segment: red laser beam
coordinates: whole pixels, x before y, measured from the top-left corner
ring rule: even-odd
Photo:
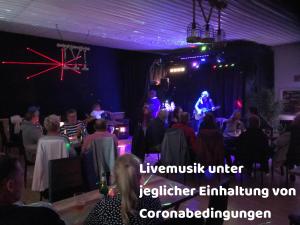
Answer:
[[[26,79],[30,79],[42,74],[43,74],[60,66],[61,65],[56,65],[58,66],[54,66],[42,71],[32,75],[26,77]]]
[[[48,56],[44,55],[44,54],[30,48],[25,48],[28,50],[38,55],[51,61],[55,63],[59,63],[60,62],[56,60],[51,58]]]
[[[14,61],[3,61],[2,64],[10,64],[29,65],[47,65],[51,66],[50,68],[46,69],[34,74],[29,75],[25,78],[28,80],[31,79],[48,72],[57,68],[60,68],[60,80],[63,81],[64,77],[64,69],[68,69],[78,74],[82,73],[78,70],[72,67],[73,66],[84,66],[84,64],[71,63],[81,58],[81,56],[78,56],[72,59],[65,62],[65,57],[63,48],[61,48],[61,57],[60,61],[58,61],[38,51],[34,50],[30,48],[25,49],[41,57],[50,61],[51,62],[26,62],[18,61],[20,62]]]

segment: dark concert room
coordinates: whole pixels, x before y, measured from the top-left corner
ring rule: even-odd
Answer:
[[[300,225],[300,112],[300,6],[298,0],[0,0],[0,217],[0,225],[292,225]]]

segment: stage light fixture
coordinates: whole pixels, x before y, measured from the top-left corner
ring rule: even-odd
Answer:
[[[221,63],[221,59],[217,59],[217,63]]]
[[[201,62],[206,62],[206,58],[201,58]]]
[[[231,67],[234,67],[236,65],[233,63],[232,62]]]
[[[173,67],[175,68],[170,68],[169,72],[170,70],[170,73],[177,73],[184,72],[185,71],[185,67]]]
[[[220,66],[219,64],[219,68],[222,68],[223,67],[222,63]]]
[[[203,52],[207,50],[207,46],[206,45],[202,45],[204,46],[201,46],[201,51]]]
[[[226,69],[229,65],[227,64],[225,64]]]
[[[213,65],[213,69],[216,69],[217,67],[217,65]]]

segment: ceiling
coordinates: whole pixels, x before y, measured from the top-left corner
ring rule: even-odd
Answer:
[[[0,30],[4,31],[65,40],[95,45],[134,50],[150,50],[173,49],[186,47],[186,28],[192,19],[192,0],[0,0]],[[248,40],[272,46],[300,41],[300,28],[299,17],[279,4],[280,0],[271,1],[265,0],[228,0],[228,6],[222,14],[222,26],[226,33],[226,40]],[[200,9],[197,4],[197,23],[205,24],[200,14]],[[216,26],[216,13],[212,18],[212,24]]]

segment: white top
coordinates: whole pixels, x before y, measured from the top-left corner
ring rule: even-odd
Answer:
[[[101,114],[105,112],[103,110],[97,111],[99,110],[93,110],[90,115],[95,118],[97,119],[101,119]]]
[[[67,149],[67,144],[68,144],[67,140],[63,137],[59,136],[44,136],[39,139],[38,144],[36,158],[33,175],[32,188],[33,191],[39,191],[39,192],[43,191],[47,189],[49,184],[48,169],[48,161],[51,160],[65,158],[69,157],[69,153]]]

